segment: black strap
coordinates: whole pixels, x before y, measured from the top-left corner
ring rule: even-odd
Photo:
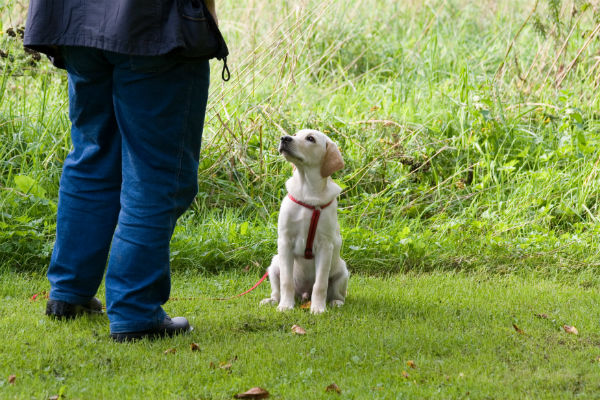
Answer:
[[[227,63],[227,57],[224,57],[223,60],[222,78],[225,82],[229,81],[231,76],[230,73]]]

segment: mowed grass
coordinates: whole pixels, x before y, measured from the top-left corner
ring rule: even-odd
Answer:
[[[48,288],[43,276],[3,272],[0,276],[0,354],[0,399],[45,398],[62,393],[64,399],[227,399],[256,385],[265,388],[274,399],[330,399],[469,398],[473,399],[596,398],[600,395],[600,353],[599,294],[596,289],[581,287],[565,276],[550,280],[531,274],[491,275],[487,272],[408,274],[383,277],[352,275],[346,306],[316,317],[301,308],[281,314],[272,307],[260,307],[257,302],[269,293],[268,283],[240,299],[219,302],[207,297],[237,294],[257,280],[254,273],[234,272],[202,276],[191,273],[175,273],[172,300],[165,306],[171,315],[185,315],[196,329],[190,334],[170,339],[124,344],[113,343],[108,334],[107,317],[85,317],[69,322],[54,321],[43,315],[45,300],[31,301],[30,296]],[[290,328],[296,324],[306,329],[306,335],[295,335]],[[562,325],[576,326],[579,335],[564,332]],[[332,382],[340,388],[340,394],[325,391]],[[17,376],[12,384],[6,381],[11,374]],[[191,351],[192,342],[198,345],[198,351]]]

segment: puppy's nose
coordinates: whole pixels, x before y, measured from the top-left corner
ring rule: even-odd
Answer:
[[[281,137],[280,139],[282,143],[292,142],[291,141],[293,140],[291,136],[286,135],[286,136]]]

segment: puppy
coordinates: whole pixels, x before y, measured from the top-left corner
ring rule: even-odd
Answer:
[[[268,271],[272,291],[270,297],[261,301],[261,304],[278,304],[278,311],[290,310],[294,307],[296,297],[306,300],[311,299],[311,313],[320,314],[326,310],[326,302],[331,306],[343,306],[345,299],[349,275],[345,262],[340,258],[341,240],[340,230],[337,218],[337,197],[342,190],[329,176],[344,167],[344,161],[335,143],[324,134],[315,130],[301,130],[293,136],[285,136],[280,139],[279,152],[295,166],[292,177],[286,182],[287,195],[282,201],[278,222],[278,254],[274,256]]]

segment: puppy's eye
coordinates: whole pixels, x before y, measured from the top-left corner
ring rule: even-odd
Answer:
[[[306,140],[310,142],[315,143],[315,138],[312,136],[308,136],[307,135]]]

